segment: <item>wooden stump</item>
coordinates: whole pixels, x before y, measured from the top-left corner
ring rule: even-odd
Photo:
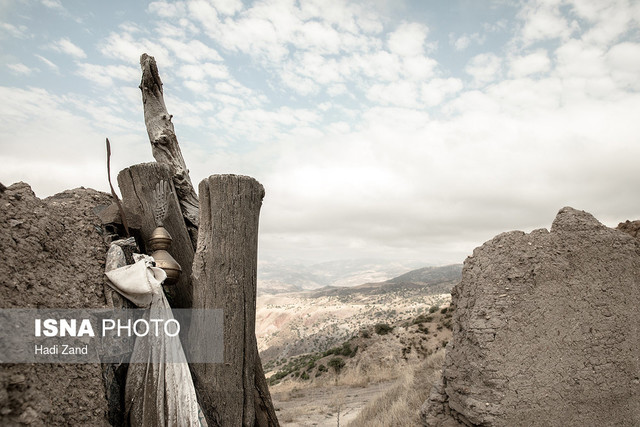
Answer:
[[[219,308],[224,310],[224,364],[192,364],[192,372],[199,401],[210,425],[235,426],[277,426],[277,422],[258,356],[255,330],[257,255],[259,213],[264,195],[264,187],[253,178],[237,175],[213,175],[199,184],[200,206],[200,223],[197,248],[193,268],[194,308],[214,309]],[[189,339],[191,355],[196,356],[201,349],[198,330],[191,329]]]
[[[138,214],[141,218],[141,231],[142,241],[138,243],[142,251],[156,226],[153,213],[154,205],[153,192],[157,183],[161,180],[167,181],[170,185],[173,194],[168,198],[168,213],[164,222],[164,226],[170,234],[173,239],[169,252],[181,266],[182,272],[176,285],[164,287],[173,308],[188,308],[192,306],[193,297],[191,283],[191,270],[194,256],[194,252],[190,237],[186,227],[177,197],[172,182],[170,170],[167,166],[156,163],[146,163],[132,166],[121,171],[118,175],[118,182],[123,198],[123,202],[127,210]]]

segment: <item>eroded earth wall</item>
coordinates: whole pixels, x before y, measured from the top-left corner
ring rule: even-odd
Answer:
[[[111,204],[111,197],[107,194],[88,189],[66,191],[44,200],[37,199],[28,184],[18,183],[0,191],[0,308],[99,308],[108,306],[105,294],[104,258],[107,247],[100,220],[94,212],[95,206]],[[109,425],[110,415],[101,366],[96,364],[0,364],[0,425],[15,425],[56,426],[77,425],[96,426]]]
[[[453,337],[448,346],[442,379],[422,408],[424,425],[437,426],[478,425],[485,426],[590,426],[597,425],[640,426],[640,242],[628,233],[606,227],[586,212],[564,207],[554,220],[550,231],[543,229],[526,234],[522,232],[503,233],[476,249],[465,262],[461,283],[452,290],[452,303],[455,307]]]

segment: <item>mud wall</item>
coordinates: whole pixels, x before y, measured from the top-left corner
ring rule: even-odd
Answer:
[[[84,188],[64,192],[43,200],[37,199],[28,184],[17,183],[0,192],[0,308],[99,308],[108,306],[105,291],[104,260],[107,247],[105,232],[98,217],[94,212],[95,206],[111,204],[111,197],[107,194]],[[117,414],[110,413],[102,366],[94,364],[0,364],[0,425],[43,425],[52,426],[81,425],[104,426],[116,420]],[[117,389],[113,396],[119,396]]]
[[[573,426],[596,425],[640,426],[640,242],[627,233],[605,227],[590,214],[565,207],[558,214],[550,230],[540,229],[531,233],[511,232],[499,235],[475,250],[465,262],[461,283],[452,290],[452,302],[455,306],[453,337],[448,347],[441,381],[422,408],[424,425],[445,426],[468,425],[497,426]]]

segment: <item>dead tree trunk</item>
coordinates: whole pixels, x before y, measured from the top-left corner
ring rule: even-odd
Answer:
[[[199,188],[201,210],[199,236],[193,269],[194,308],[224,309],[224,364],[192,364],[195,385],[201,405],[210,425],[235,426],[278,426],[258,355],[255,331],[257,254],[259,214],[264,194],[263,186],[251,177],[232,175],[214,175],[202,181]],[[199,351],[197,331],[191,330],[189,339],[191,355],[197,356]]]
[[[123,198],[123,202],[127,210],[138,214],[141,218],[141,242],[138,242],[141,250],[145,251],[145,246],[151,234],[156,227],[153,211],[154,206],[153,191],[160,180],[165,180],[171,184],[171,174],[168,166],[155,163],[146,163],[132,166],[121,171],[118,175],[118,182]],[[164,226],[173,239],[169,252],[181,266],[182,272],[176,284],[165,288],[172,306],[176,308],[188,308],[192,307],[193,297],[191,283],[191,271],[194,255],[193,247],[181,213],[180,208],[174,187],[170,185],[173,194],[168,198],[168,214],[164,222]]]
[[[198,198],[193,186],[175,134],[172,117],[167,111],[164,100],[162,82],[159,75],[156,63],[154,58],[145,53],[141,55],[140,62],[142,70],[142,79],[140,85],[144,110],[144,119],[152,149],[153,155],[157,162],[169,166],[173,182],[180,205],[181,211],[189,231],[193,248],[196,244],[199,217],[198,208]]]

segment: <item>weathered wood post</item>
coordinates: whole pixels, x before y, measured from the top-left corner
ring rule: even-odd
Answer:
[[[172,193],[168,200],[168,213],[165,220],[164,226],[173,239],[169,252],[181,266],[182,272],[176,285],[165,287],[173,308],[190,308],[192,304],[191,269],[194,256],[194,252],[190,237],[185,224],[175,190],[172,183],[170,170],[168,166],[157,163],[146,163],[132,166],[121,171],[118,175],[118,182],[123,198],[123,202],[127,210],[138,214],[142,220],[141,230],[142,242],[138,242],[142,251],[156,226],[153,212],[154,208],[153,191],[157,183],[163,180],[169,183]]]
[[[194,260],[193,273],[194,308],[219,309],[224,310],[224,363],[214,364],[192,364],[194,382],[200,403],[210,425],[233,426],[269,426],[278,425],[262,370],[257,350],[255,330],[257,255],[259,213],[264,195],[264,187],[253,178],[235,175],[213,175],[199,184],[200,208],[200,223],[197,248]],[[202,349],[197,329],[191,329],[189,339],[191,355],[197,357]]]
[[[168,166],[182,213],[194,247],[197,239],[198,217],[198,198],[192,185],[188,170],[179,146],[172,121],[172,115],[168,114],[163,95],[163,85],[160,77],[155,59],[144,52],[139,59],[142,71],[142,79],[139,87],[142,93],[142,97],[145,123],[152,149],[152,153],[157,162]]]

